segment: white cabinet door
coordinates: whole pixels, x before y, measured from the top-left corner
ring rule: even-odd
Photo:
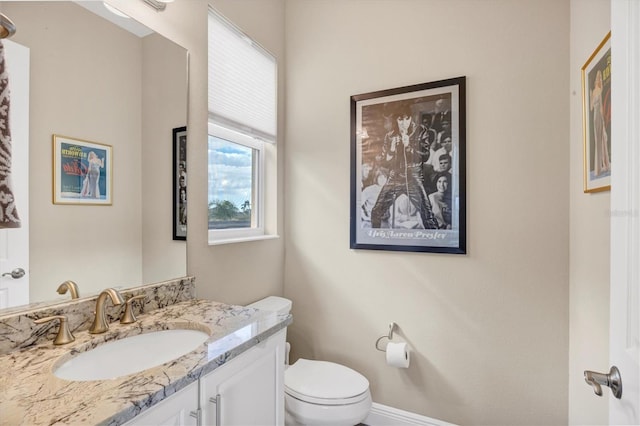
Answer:
[[[203,378],[157,404],[125,424],[127,426],[195,426],[199,425],[252,426],[280,426],[284,425],[284,364],[286,328],[262,343],[255,346],[217,369]]]
[[[265,341],[254,347],[201,379],[201,396],[202,424],[208,426],[284,425],[284,361],[285,329]]]
[[[198,382],[194,382],[183,389],[165,399],[156,405],[143,412],[133,419],[125,424],[127,426],[198,426]]]

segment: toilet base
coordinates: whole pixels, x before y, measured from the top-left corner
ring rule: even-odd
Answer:
[[[355,403],[346,405],[323,405],[308,403],[295,398],[285,393],[285,426],[298,426],[302,425],[313,426],[351,426],[356,425],[366,419],[371,409],[372,403],[370,392],[368,390],[366,394],[360,401]]]

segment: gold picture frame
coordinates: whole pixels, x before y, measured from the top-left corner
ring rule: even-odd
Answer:
[[[582,68],[582,94],[583,116],[583,152],[584,192],[589,193],[610,190],[611,184],[611,51],[610,41],[611,31],[604,38],[586,62]]]
[[[53,157],[53,204],[90,205],[112,205],[112,146],[90,141],[54,134],[52,138]]]

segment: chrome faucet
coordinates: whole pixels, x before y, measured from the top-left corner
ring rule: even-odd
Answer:
[[[58,289],[57,287],[57,292],[62,295],[69,291],[70,294],[72,299],[76,299],[79,298],[78,287],[76,283],[70,280],[68,280],[59,285]]]
[[[112,288],[108,288],[101,292],[97,299],[95,314],[95,318],[93,323],[89,330],[90,334],[97,334],[106,332],[109,327],[106,316],[105,305],[108,296],[114,305],[120,305],[124,303],[124,300],[118,291]]]

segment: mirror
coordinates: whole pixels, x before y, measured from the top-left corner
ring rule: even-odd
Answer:
[[[135,34],[99,16],[76,1],[2,1],[0,10],[16,24],[17,32],[10,40],[28,48],[30,65],[28,142],[29,146],[29,303],[68,300],[70,294],[58,295],[57,286],[68,279],[78,284],[81,298],[91,296],[108,287],[128,288],[179,277],[186,275],[186,241],[173,241],[173,129],[187,125],[187,51],[173,42],[151,31]],[[57,135],[112,146],[111,165],[112,205],[62,205],[52,203],[53,170],[52,135]],[[88,2],[95,6],[104,7],[102,2]]]

